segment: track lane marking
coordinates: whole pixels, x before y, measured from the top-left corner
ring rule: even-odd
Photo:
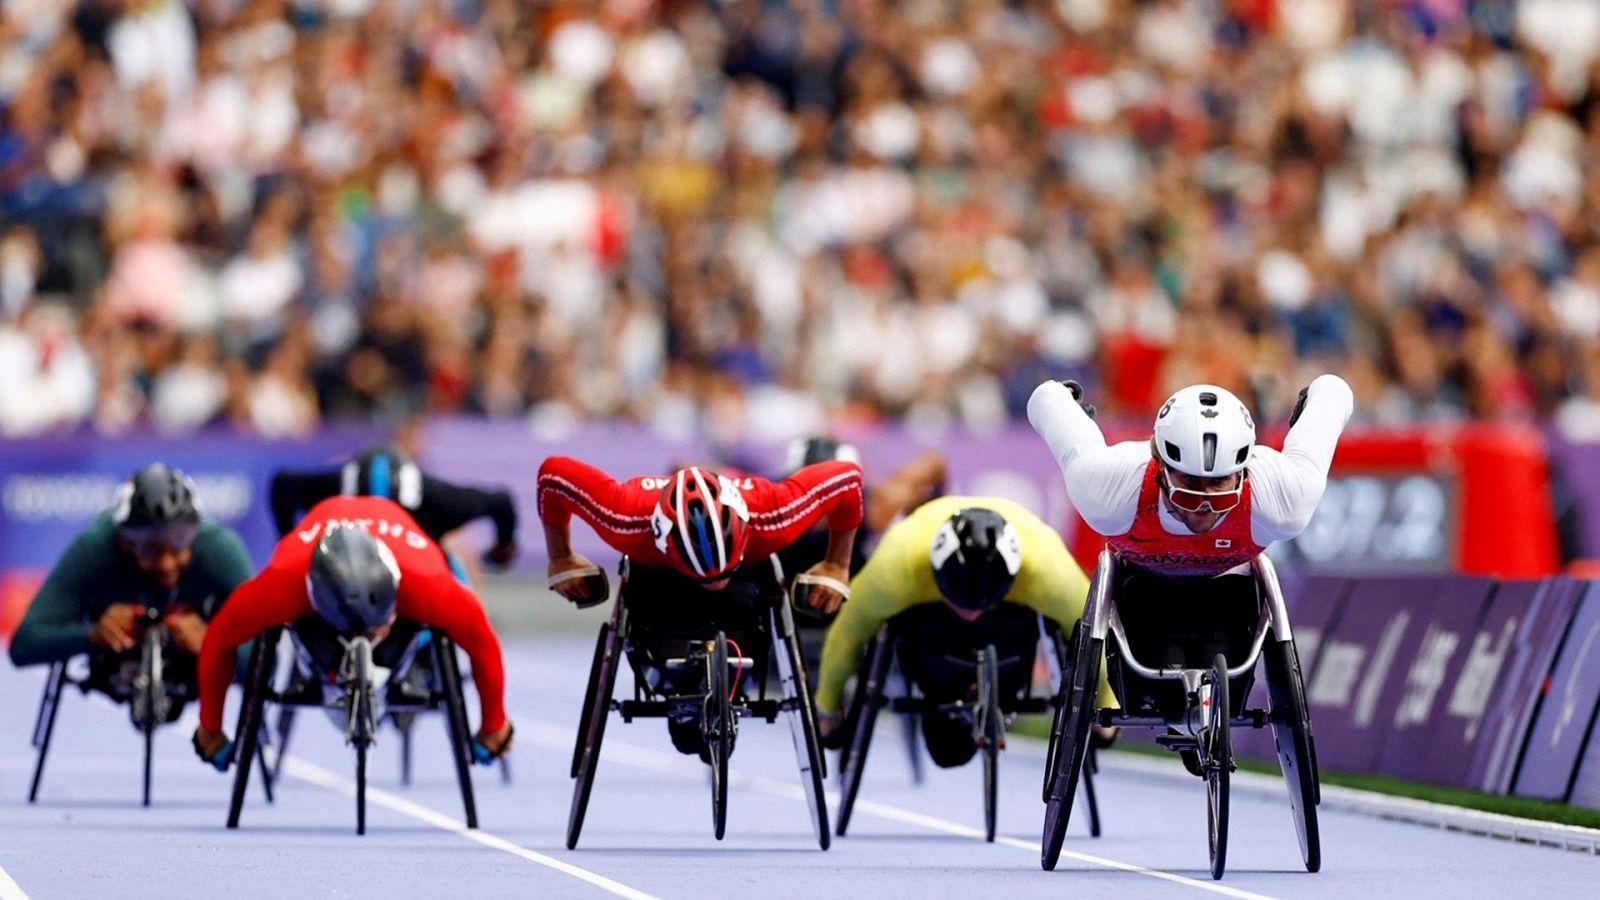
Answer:
[[[671,754],[615,740],[606,740],[601,754],[609,761],[665,774],[684,775],[703,778],[704,764],[675,753]],[[1087,853],[1063,849],[1061,855],[1081,862],[1145,876],[1242,900],[1276,900],[1270,896]],[[857,799],[855,811],[937,832],[981,840],[986,836],[981,829],[880,802]],[[807,798],[803,787],[763,776],[730,772],[730,787],[739,787],[770,795],[805,802]],[[559,749],[570,746],[575,737],[573,729],[536,721],[531,728],[534,743]],[[998,835],[995,842],[1037,854],[1042,850],[1039,843]],[[838,793],[830,790],[827,794],[831,811],[837,813]]]
[[[30,900],[29,896],[1,865],[0,868],[0,900]]]
[[[656,896],[539,852],[480,829],[468,829],[465,824],[430,808],[369,785],[366,790],[369,802],[489,847],[557,871],[615,895],[633,900],[661,900]],[[306,760],[290,755],[284,759],[284,771],[305,782],[353,797],[357,788],[354,782]],[[11,900],[5,894],[0,884],[0,900]]]

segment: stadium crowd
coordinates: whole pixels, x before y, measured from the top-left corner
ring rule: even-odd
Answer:
[[[669,431],[780,438],[843,420],[888,416],[990,427],[1015,415],[1042,377],[1084,379],[1104,411],[1146,415],[1170,389],[1202,379],[1241,391],[1265,417],[1283,417],[1311,372],[1340,371],[1357,391],[1358,420],[1553,419],[1574,435],[1600,438],[1600,5],[1586,0],[794,0],[551,0],[4,0],[0,15],[0,435],[86,427],[112,434],[142,423],[176,433],[218,421],[270,435],[305,433],[324,419],[461,411],[497,416],[644,418]]]

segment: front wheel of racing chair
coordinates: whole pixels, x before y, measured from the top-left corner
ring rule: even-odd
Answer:
[[[1066,683],[1064,673],[1071,671],[1072,661],[1071,646],[1058,627],[1051,626],[1046,632],[1047,644],[1052,653],[1053,669],[1051,673],[1054,692],[1051,702],[1053,710],[1050,734],[1054,735],[1059,727],[1065,706],[1062,686]],[[1088,816],[1090,837],[1099,838],[1102,832],[1094,780],[1098,770],[1097,750],[1092,738],[1080,777]],[[1056,756],[1060,743],[1052,739],[1048,742],[1047,757],[1043,773],[1042,802],[1048,803],[1056,768]]]
[[[1220,880],[1225,872],[1228,834],[1230,774],[1233,768],[1230,728],[1232,709],[1230,701],[1227,658],[1217,653],[1210,671],[1205,677],[1201,687],[1209,687],[1209,696],[1202,699],[1202,703],[1210,709],[1211,722],[1200,740],[1200,754],[1207,787],[1210,870],[1213,880]]]
[[[870,648],[843,724],[850,741],[839,758],[840,790],[839,807],[836,814],[835,833],[840,836],[845,836],[852,815],[879,711],[886,704],[885,683],[894,655],[890,628],[886,625],[880,628]]]
[[[977,688],[978,705],[974,725],[975,738],[983,759],[985,839],[987,843],[994,843],[996,832],[999,755],[1005,744],[1004,719],[1001,703],[997,651],[992,644],[979,650],[976,660]]]
[[[797,761],[815,836],[822,850],[829,850],[832,833],[829,825],[824,788],[826,773],[814,705],[806,673],[803,654],[795,628],[789,595],[780,591],[769,614],[771,638],[775,645],[773,655],[777,663],[783,695],[781,706],[788,714]],[[776,556],[770,558],[780,584],[785,583]]]
[[[32,741],[38,752],[28,798],[30,805],[36,802],[63,690],[69,681],[66,661],[59,661],[49,666]]]
[[[616,599],[610,620],[601,626],[597,641],[574,747],[571,775],[575,781],[566,837],[567,850],[575,849],[581,834],[607,722],[611,711],[618,672],[622,664],[627,620],[626,605],[620,596]]]
[[[733,708],[728,681],[729,656],[726,635],[719,630],[714,639],[711,652],[706,658],[706,697],[702,723],[702,735],[708,751],[712,794],[712,811],[714,835],[720,842],[724,837],[726,828],[729,761],[737,728],[736,713]]]

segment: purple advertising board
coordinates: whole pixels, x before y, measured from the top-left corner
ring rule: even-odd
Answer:
[[[1279,570],[1280,583],[1289,609],[1292,632],[1301,663],[1303,677],[1309,685],[1317,655],[1323,636],[1337,619],[1350,587],[1350,580],[1341,576],[1309,575],[1289,570]],[[1241,729],[1234,733],[1233,744],[1240,755],[1269,760],[1276,760],[1276,750],[1271,728]],[[1258,665],[1256,672],[1256,685],[1250,697],[1250,706],[1263,709],[1269,704],[1264,665]]]
[[[1421,724],[1446,676],[1461,639],[1459,634],[1476,621],[1492,584],[1488,580],[1464,577],[1380,577],[1362,580],[1346,600],[1336,625],[1324,636],[1308,686],[1308,700],[1317,729],[1319,759],[1327,768],[1359,772],[1374,772],[1392,727],[1400,725],[1402,746],[1414,742],[1405,731]]]
[[[116,485],[145,464],[159,459],[183,470],[195,480],[203,510],[210,517],[237,529],[256,561],[265,560],[277,538],[266,499],[270,474],[279,467],[320,467],[336,464],[379,435],[371,430],[327,432],[304,440],[263,440],[229,432],[203,433],[182,438],[124,435],[113,440],[91,435],[0,442],[0,572],[47,569],[83,527],[110,504]]]
[[[1534,719],[1514,781],[1514,794],[1552,800],[1564,800],[1568,797],[1578,760],[1593,725],[1597,702],[1600,698],[1600,582],[1589,582],[1563,640]]]
[[[1521,756],[1538,701],[1586,584],[1565,577],[1533,582],[1506,582],[1499,587],[1474,639],[1472,655],[1451,696],[1449,712],[1459,718],[1452,724],[1472,755],[1466,783],[1475,789],[1498,794],[1509,794],[1517,763]],[[1499,639],[1507,629],[1504,616],[1512,621],[1509,653],[1499,650]],[[1440,744],[1452,746],[1448,739]]]
[[[1573,443],[1553,434],[1549,438],[1551,464],[1557,476],[1560,489],[1565,495],[1563,505],[1568,505],[1577,510],[1575,543],[1577,554],[1590,559],[1600,559],[1600,479],[1593,477],[1593,473],[1600,471],[1600,443]]]

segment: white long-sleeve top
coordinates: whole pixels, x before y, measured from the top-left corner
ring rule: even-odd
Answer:
[[[1250,486],[1251,532],[1258,547],[1294,538],[1306,528],[1324,492],[1328,471],[1340,436],[1353,411],[1354,396],[1348,384],[1335,374],[1325,374],[1312,381],[1303,413],[1287,434],[1282,452],[1262,445],[1253,446],[1246,465]],[[1069,497],[1076,510],[1095,531],[1109,538],[1127,533],[1133,526],[1144,477],[1153,455],[1148,439],[1108,445],[1098,425],[1084,412],[1065,385],[1052,380],[1037,387],[1028,403],[1028,421],[1046,442],[1061,469]],[[1169,533],[1179,535],[1192,533],[1160,504],[1161,525]]]

